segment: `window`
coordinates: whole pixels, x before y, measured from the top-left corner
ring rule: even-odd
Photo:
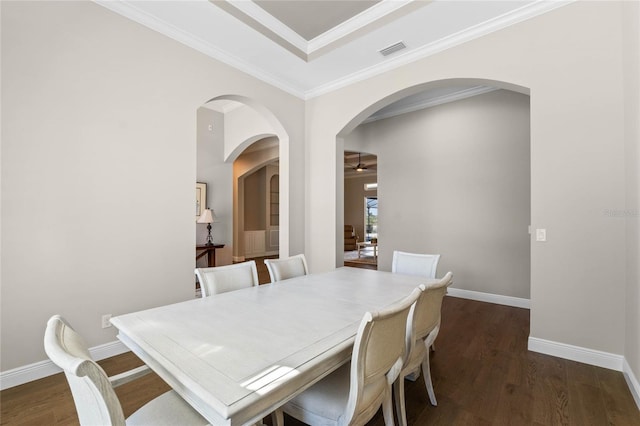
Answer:
[[[273,175],[270,181],[270,226],[279,226],[279,175]]]
[[[373,239],[377,240],[377,236],[378,228],[377,230],[378,210],[378,201],[377,197],[365,197],[365,216],[364,220],[365,226],[365,241],[370,241]]]

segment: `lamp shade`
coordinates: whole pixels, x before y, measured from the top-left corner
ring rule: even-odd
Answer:
[[[204,223],[209,224],[214,222],[215,216],[212,210],[210,209],[205,209],[201,216],[198,218],[197,223]]]

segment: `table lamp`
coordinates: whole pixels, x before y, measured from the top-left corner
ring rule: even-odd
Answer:
[[[197,223],[207,224],[208,235],[206,241],[206,245],[213,245],[213,239],[211,233],[212,226],[210,224],[214,222],[215,216],[211,209],[207,208],[198,219]]]

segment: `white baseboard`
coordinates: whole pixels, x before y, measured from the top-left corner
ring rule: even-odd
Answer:
[[[246,256],[246,259],[251,259],[261,257],[274,256],[279,255],[279,251],[267,251],[265,252],[255,253]],[[244,256],[243,259],[244,261]],[[235,262],[235,257],[234,260]]]
[[[50,361],[46,360],[9,370],[0,372],[0,390],[4,390],[16,386],[56,374],[61,372],[62,370]],[[119,341],[113,341],[90,349],[90,354],[94,360],[100,360],[121,354],[130,351],[127,347]]]
[[[447,294],[450,296],[485,302],[521,308],[530,309],[530,300],[528,299],[500,295],[480,292],[449,287]]]
[[[626,359],[624,359],[623,368],[623,373],[632,395],[639,409],[640,409],[640,384],[634,374]]]
[[[605,352],[542,339],[533,337],[529,337],[528,342],[528,350],[554,356],[587,364],[623,372],[623,364],[625,361],[624,356]]]

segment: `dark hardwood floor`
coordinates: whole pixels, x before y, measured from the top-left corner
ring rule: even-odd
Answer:
[[[631,395],[622,373],[527,351],[527,340],[529,333],[529,310],[461,299],[446,297],[443,303],[442,326],[431,360],[433,380],[438,406],[431,406],[421,377],[415,382],[406,382],[407,417],[409,425],[605,425],[640,426],[640,412]],[[0,425],[77,425],[74,405],[64,375],[58,374],[0,392],[1,414]],[[126,416],[148,401],[170,388],[157,376],[153,374],[116,389]],[[128,353],[99,362],[111,375],[142,364],[134,355]],[[379,426],[384,424],[380,411],[368,425]],[[297,426],[303,424],[286,416],[286,426]]]

